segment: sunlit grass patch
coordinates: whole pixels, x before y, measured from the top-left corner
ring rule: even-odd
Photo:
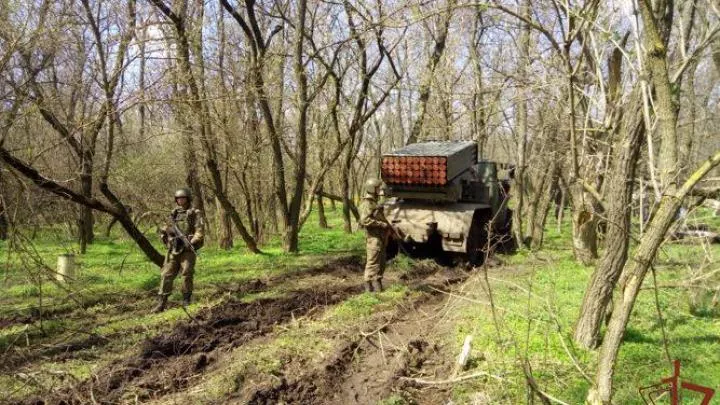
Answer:
[[[576,368],[581,367],[591,379],[597,366],[597,353],[576,348],[572,341],[572,334],[589,277],[594,268],[578,264],[573,258],[571,249],[553,249],[550,244],[537,254],[525,251],[505,258],[506,265],[514,270],[509,277],[502,277],[502,268],[489,273],[497,317],[497,327],[485,293],[469,294],[477,302],[464,305],[451,340],[454,353],[460,352],[465,335],[475,335],[473,356],[487,358],[474,364],[478,368],[503,376],[505,380],[502,384],[489,383],[480,379],[462,383],[454,387],[454,400],[467,403],[475,392],[490,393],[494,403],[523,403],[527,394],[524,374],[518,366],[520,359],[528,358],[531,362],[534,376],[540,386],[550,394],[568,403],[583,403],[590,385]],[[695,246],[670,243],[665,245],[655,265],[659,290],[656,304],[652,273],[648,274],[635,307],[619,358],[615,379],[615,402],[625,404],[643,404],[638,392],[639,387],[654,384],[673,373],[664,351],[666,343],[671,357],[683,361],[682,375],[684,380],[712,387],[720,387],[720,322],[712,313],[692,311],[689,307],[687,293],[677,287],[678,281],[688,277],[693,269],[716,260],[720,251],[717,246]],[[570,233],[559,235],[548,229],[549,241],[571,246]],[[476,277],[463,291],[483,291],[482,277]],[[662,314],[662,322],[658,314],[658,305]],[[667,340],[663,336],[663,324]]]

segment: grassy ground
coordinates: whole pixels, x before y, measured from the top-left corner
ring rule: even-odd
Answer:
[[[79,379],[87,377],[94,366],[117,359],[144,339],[162,332],[187,316],[181,308],[175,307],[160,314],[150,314],[160,280],[159,268],[148,262],[133,242],[119,232],[108,238],[99,236],[86,254],[75,256],[78,267],[75,279],[67,284],[55,282],[53,269],[57,255],[77,249],[61,230],[44,230],[33,240],[23,245],[32,252],[32,257],[10,253],[7,244],[0,241],[0,267],[2,274],[0,301],[0,321],[5,320],[7,325],[0,324],[0,353],[7,353],[10,348],[20,352],[29,352],[43,346],[82,343],[90,335],[111,341],[100,349],[85,350],[81,359],[69,359],[61,363],[40,360],[32,364],[32,370],[66,374]],[[211,246],[203,248],[196,267],[195,284],[196,302],[187,309],[191,315],[222,300],[224,291],[238,286],[249,280],[264,280],[301,271],[330,262],[338,257],[361,253],[364,238],[360,232],[348,236],[342,230],[342,220],[338,214],[330,217],[330,229],[318,229],[316,217],[309,219],[301,234],[301,255],[283,254],[278,240],[263,248],[264,255],[249,254],[241,245],[228,252]],[[0,393],[15,392],[33,392],[32,386],[8,374],[0,373]],[[276,290],[242,297],[249,300],[285,293]],[[179,301],[179,278],[171,300]],[[45,380],[33,381],[43,385]]]
[[[474,358],[473,367],[504,377],[502,383],[477,381],[456,385],[452,396],[460,403],[468,402],[480,392],[489,393],[494,403],[525,403],[526,391],[524,377],[518,368],[519,359],[528,358],[540,387],[552,396],[571,404],[582,403],[590,385],[578,369],[591,378],[596,367],[597,353],[574,348],[571,340],[573,323],[578,315],[584,288],[593,269],[577,264],[573,259],[569,237],[570,229],[566,224],[559,233],[556,229],[547,229],[545,250],[536,254],[521,252],[507,259],[507,266],[489,271],[489,280],[496,310],[495,322],[482,276],[476,276],[464,288],[469,299],[453,322],[455,327],[447,339],[454,340],[455,354],[459,352],[466,334],[474,335]],[[672,368],[666,356],[662,324],[666,334],[667,350],[672,358],[681,360],[681,379],[716,389],[720,389],[720,312],[711,303],[713,292],[694,294],[672,286],[690,277],[702,267],[706,273],[716,269],[720,257],[720,247],[671,243],[665,245],[656,264],[659,306],[664,322],[659,321],[653,278],[649,273],[636,305],[620,354],[614,386],[616,404],[643,404],[638,388],[660,383],[660,379],[672,375]],[[720,218],[702,216],[700,220],[720,230]],[[686,403],[699,403],[696,396],[688,395]],[[708,278],[706,285],[717,285],[718,277]]]
[[[579,265],[573,261],[568,223],[559,230],[548,226],[545,249],[538,253],[523,252],[503,257],[504,265],[490,270],[488,275],[496,311],[493,317],[482,273],[475,276],[463,288],[462,308],[450,319],[446,337],[450,357],[458,352],[466,335],[474,335],[473,357],[469,371],[484,370],[503,378],[502,382],[473,379],[454,386],[451,395],[457,403],[470,403],[481,392],[495,403],[519,403],[527,401],[524,378],[518,368],[518,359],[528,358],[540,387],[549,394],[568,403],[582,403],[589,385],[579,370],[592,377],[596,364],[596,353],[573,348],[570,334],[592,268]],[[51,271],[39,264],[52,268],[57,255],[73,249],[61,231],[46,230],[33,241],[36,260],[22,260],[0,242],[2,278],[0,301],[0,320],[27,317],[29,321],[0,325],[0,352],[30,350],[88,335],[109,339],[112,343],[60,361],[38,359],[31,364],[27,374],[47,372],[83,379],[99,366],[129,354],[144,339],[161,333],[186,316],[179,307],[158,315],[148,314],[159,280],[159,269],[145,261],[141,253],[119,233],[107,239],[100,237],[85,255],[78,256],[79,270],[77,279],[67,285],[53,283]],[[659,322],[652,279],[649,275],[635,309],[622,351],[615,386],[617,403],[642,403],[637,388],[653,384],[672,373],[665,355],[662,324],[666,332],[669,355],[682,361],[682,380],[720,389],[720,314],[711,304],[712,292],[692,293],[670,286],[700,270],[713,271],[720,256],[720,247],[682,244],[666,244],[656,265],[659,303],[664,322]],[[306,359],[308,368],[318,364],[376,316],[418,293],[396,284],[378,297],[360,293],[330,308],[321,317],[297,321],[283,327],[272,339],[252,342],[226,354],[232,360],[205,373],[194,387],[173,396],[172,401],[186,396],[201,401],[221,398],[239,388],[237,376],[255,373],[272,374],[284,368],[283,358]],[[249,280],[264,279],[300,272],[343,255],[362,254],[362,234],[343,234],[340,217],[331,215],[331,230],[319,230],[311,217],[301,235],[301,255],[283,255],[276,240],[264,248],[265,255],[251,255],[239,246],[227,253],[208,246],[202,252],[196,275],[197,302],[188,309],[191,314],[221,301],[228,293],[222,292]],[[33,392],[21,378],[0,374],[0,391]],[[285,285],[257,294],[242,294],[243,301],[282,296],[291,286]],[[402,271],[412,264],[402,258],[394,263],[391,271]],[[720,219],[703,217],[699,219],[720,230]],[[402,396],[392,396],[387,403],[402,403]],[[717,277],[709,278],[706,285],[716,285]],[[43,313],[44,322],[37,321],[39,312]]]
[[[159,284],[159,268],[148,262],[140,250],[116,228],[117,233],[108,238],[100,235],[85,255],[75,256],[78,267],[76,279],[68,285],[58,284],[53,280],[56,257],[60,254],[77,251],[77,246],[68,242],[61,231],[54,232],[47,230],[25,246],[33,251],[35,260],[22,259],[19,255],[8,253],[7,242],[0,241],[0,264],[3,293],[0,299],[0,318],[13,315],[35,313],[39,311],[55,312],[82,306],[92,306],[113,296],[115,301],[127,296],[135,296],[139,293],[156,291]],[[221,250],[211,245],[202,250],[196,269],[195,282],[200,297],[206,288],[225,283],[268,277],[323,263],[342,255],[362,252],[362,233],[347,235],[342,230],[340,216],[333,216],[331,220],[331,229],[319,230],[314,219],[309,220],[300,237],[301,255],[284,255],[278,241],[274,240],[264,248],[262,255],[248,254],[240,240],[235,248],[229,251]],[[68,299],[68,290],[72,292],[72,299]],[[157,249],[162,249],[158,242]]]

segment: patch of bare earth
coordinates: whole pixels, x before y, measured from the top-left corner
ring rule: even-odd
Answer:
[[[448,323],[439,322],[450,310],[448,296],[442,292],[457,286],[468,274],[458,269],[446,269],[415,277],[429,269],[419,266],[410,273],[408,282],[411,288],[427,292],[410,300],[406,300],[391,311],[379,314],[366,324],[363,330],[349,340],[325,363],[311,370],[304,370],[304,363],[295,364],[291,361],[287,363],[283,374],[272,378],[248,392],[240,392],[228,399],[230,403],[270,404],[281,403],[352,404],[372,404],[396,394],[415,403],[441,403],[447,398],[446,389],[433,388],[431,395],[424,395],[422,387],[415,387],[409,377],[428,376],[428,369],[438,375],[447,374],[449,365],[441,352],[440,341],[441,329],[448,327]]]

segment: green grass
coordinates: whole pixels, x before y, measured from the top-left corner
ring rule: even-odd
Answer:
[[[39,233],[31,245],[42,263],[22,261],[19,255],[12,253],[8,259],[7,243],[1,243],[0,268],[3,272],[1,282],[3,293],[0,299],[0,317],[31,313],[39,310],[41,297],[44,311],[65,311],[79,306],[90,307],[108,300],[115,301],[143,294],[150,294],[158,288],[160,277],[159,268],[148,261],[134,243],[119,232],[108,238],[98,236],[95,243],[90,245],[86,254],[76,256],[77,267],[76,279],[66,285],[55,283],[53,270],[58,254],[78,250],[76,245],[63,237],[64,233],[48,228]],[[249,254],[239,238],[231,251],[221,250],[211,245],[202,249],[196,268],[195,283],[200,293],[209,286],[270,277],[326,262],[342,254],[361,253],[363,234],[357,232],[351,235],[344,234],[340,215],[330,215],[331,229],[318,229],[315,216],[308,220],[300,235],[300,255],[290,255],[282,252],[280,240],[275,239],[263,248],[263,255]],[[68,301],[68,292],[72,292],[75,301]],[[149,238],[154,241],[155,235],[149,234]]]
[[[505,382],[488,384],[481,380],[458,385],[453,390],[454,399],[462,403],[468,401],[476,392],[490,392],[495,403],[524,403],[527,394],[523,375],[517,365],[518,359],[530,358],[535,377],[543,390],[570,404],[583,403],[590,385],[577,370],[568,352],[576,358],[579,366],[592,378],[597,364],[597,352],[573,348],[572,332],[586,285],[593,268],[580,265],[573,260],[569,224],[564,224],[560,233],[553,227],[547,230],[544,250],[539,253],[522,252],[505,258],[509,267],[490,271],[489,275],[499,320],[496,328],[489,305],[465,305],[450,337],[454,353],[459,352],[466,335],[473,334],[475,342],[483,342],[474,349],[476,358],[482,355],[487,359],[474,363],[476,367],[504,377]],[[720,319],[715,309],[710,308],[710,294],[703,294],[691,305],[688,293],[679,288],[660,288],[659,303],[664,321],[670,355],[682,361],[681,379],[717,389],[720,385]],[[615,392],[614,401],[619,404],[643,404],[638,392],[639,387],[651,385],[672,374],[672,369],[665,356],[662,330],[656,308],[652,275],[648,274],[634,310],[619,357],[614,383]],[[720,257],[720,247],[666,243],[656,264],[658,285],[676,284],[704,263],[716,263]],[[483,280],[477,276],[466,291],[482,291]],[[705,216],[701,220],[720,230],[718,219]],[[478,292],[476,299],[487,303],[487,296]],[[720,278],[714,276],[707,285],[717,285]]]
[[[47,378],[47,386],[57,383],[47,371],[57,371],[81,379],[89,376],[91,369],[124,356],[145,338],[162,333],[179,321],[183,321],[188,317],[181,308],[172,308],[160,314],[148,314],[160,280],[160,272],[119,229],[108,238],[98,235],[95,243],[90,245],[86,254],[76,255],[77,269],[76,279],[66,284],[55,283],[52,269],[58,254],[77,251],[77,247],[62,228],[46,228],[38,232],[30,247],[35,253],[35,262],[9,251],[7,242],[0,242],[0,270],[2,290],[0,297],[0,318],[36,314],[41,311],[47,316],[54,312],[64,312],[61,316],[26,325],[21,323],[0,329],[0,351],[4,352],[11,346],[40,345],[62,343],[85,336],[79,330],[107,337],[111,342],[102,348],[82,351],[92,355],[60,363],[42,360],[33,363],[32,369],[39,372],[37,379]],[[273,278],[321,265],[341,256],[363,253],[363,236],[360,231],[350,235],[344,233],[339,212],[328,211],[331,229],[319,229],[316,216],[311,216],[300,234],[300,254],[286,254],[282,252],[280,240],[275,239],[262,248],[263,254],[251,254],[242,246],[242,241],[238,238],[236,247],[229,251],[221,250],[209,243],[201,252],[196,268],[195,278],[196,302],[187,309],[191,315],[205,307],[217,304],[226,294],[219,293],[249,280]],[[385,298],[371,303],[345,304],[343,310],[349,318],[360,313],[368,314],[369,308],[381,306],[395,293],[391,290],[383,294]],[[14,376],[0,376],[0,386],[19,395],[32,393],[32,388]],[[308,347],[322,348],[327,342],[297,340],[297,348],[290,337],[278,341],[278,347],[288,351],[301,351]],[[289,285],[260,293],[235,296],[246,303],[261,298],[280,297],[293,287]],[[179,278],[171,300],[179,301]],[[274,366],[266,362],[264,368],[270,371]],[[154,242],[154,234],[147,235]]]
[[[459,311],[448,338],[453,355],[458,353],[466,335],[475,335],[473,367],[504,376],[502,384],[478,379],[454,386],[453,399],[460,403],[469,402],[479,391],[488,394],[495,403],[525,403],[526,395],[524,378],[517,368],[517,359],[528,357],[539,385],[550,394],[571,404],[583,402],[589,386],[577,370],[567,351],[577,359],[578,366],[592,376],[596,366],[596,353],[573,348],[571,335],[586,283],[593,269],[576,263],[573,258],[569,220],[557,230],[554,223],[548,227],[542,252],[519,251],[516,255],[502,257],[507,266],[490,271],[492,289],[499,319],[497,328],[488,305],[466,303]],[[159,283],[159,269],[146,260],[142,253],[119,230],[109,238],[99,237],[85,255],[78,256],[78,279],[67,285],[55,284],[51,273],[11,252],[7,242],[0,241],[0,269],[1,275],[0,318],[37,312],[68,311],[72,316],[27,325],[17,324],[0,330],[0,352],[15,344],[40,344],[67,336],[77,328],[113,338],[110,346],[93,352],[98,358],[76,359],[62,363],[40,362],[38,369],[66,372],[80,379],[89,376],[93,367],[121,356],[147,336],[156,335],[187,316],[179,307],[160,314],[147,314],[141,306],[126,312],[112,308],[152,297]],[[305,370],[326,360],[342,343],[349,330],[357,329],[380,311],[391,308],[413,293],[401,285],[392,285],[383,294],[358,294],[328,309],[322,317],[314,320],[300,319],[283,326],[276,340],[255,342],[229,352],[229,365],[203,375],[204,391],[192,397],[200,400],[217,399],[243,386],[242,376],[249,372],[278,374],[288,358],[307,360]],[[318,229],[316,218],[310,217],[300,236],[300,255],[283,254],[280,240],[274,239],[264,246],[262,255],[249,254],[241,245],[227,252],[209,245],[202,250],[195,276],[197,302],[188,308],[191,314],[220,301],[219,286],[236,285],[252,279],[265,279],[297,272],[347,254],[362,254],[363,233],[344,234],[339,214],[330,212],[331,230]],[[661,288],[659,298],[671,355],[682,360],[682,379],[715,388],[720,387],[720,313],[712,304],[713,292],[691,293],[679,288]],[[657,315],[651,275],[647,276],[621,350],[615,382],[617,404],[641,404],[637,388],[658,382],[672,373],[664,355],[662,329]],[[656,262],[658,285],[672,285],[703,268],[706,272],[715,268],[720,254],[719,246],[666,244]],[[62,228],[41,229],[33,243],[39,258],[52,269],[57,255],[78,249]],[[463,291],[479,302],[486,302],[481,279],[477,276]],[[236,298],[249,302],[257,299],[279,297],[287,292],[287,286]],[[699,209],[694,219],[720,230],[720,220]],[[402,256],[393,261],[391,271],[402,272],[412,269],[413,262]],[[22,382],[8,376],[0,376],[0,386],[15,387]],[[384,400],[384,404],[404,403],[403,397],[397,395]],[[707,285],[718,285],[720,275],[707,279]]]
[[[22,261],[20,255],[12,254],[8,260],[7,242],[2,243],[0,270],[4,269],[0,299],[0,318],[44,314],[43,319],[57,312],[68,313],[50,320],[36,321],[28,325],[17,324],[0,330],[0,350],[4,351],[11,345],[61,340],[75,330],[88,330],[103,336],[122,333],[126,331],[141,331],[147,334],[156,333],[187,315],[180,309],[172,309],[160,314],[148,314],[160,279],[160,270],[146,259],[132,242],[119,232],[109,238],[98,236],[94,244],[90,245],[86,254],[76,256],[77,268],[76,279],[67,284],[56,283],[52,271],[39,266],[34,262]],[[280,242],[275,239],[260,255],[248,253],[242,246],[237,246],[230,251],[221,250],[211,245],[203,249],[196,267],[195,284],[197,303],[190,307],[191,313],[216,302],[219,298],[209,302],[209,297],[217,295],[219,286],[234,286],[253,279],[266,279],[324,264],[336,257],[349,254],[362,254],[363,233],[348,235],[343,232],[341,218],[330,211],[330,229],[318,229],[315,216],[309,219],[300,236],[300,254],[286,254],[281,251]],[[52,268],[57,255],[74,250],[76,246],[64,239],[64,233],[52,228],[42,230],[32,242],[32,247],[46,267]],[[282,291],[269,291],[242,297],[246,303],[254,299],[282,296]],[[180,276],[175,283],[174,301],[179,300]],[[112,306],[131,305],[126,314]],[[324,240],[329,249],[321,249]],[[140,306],[132,306],[140,299]]]

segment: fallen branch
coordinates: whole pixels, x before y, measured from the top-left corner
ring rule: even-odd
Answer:
[[[400,380],[409,381],[422,385],[438,385],[451,384],[471,379],[485,376],[490,377],[498,381],[504,381],[505,378],[482,371],[471,374],[450,379],[433,381],[418,378],[404,377],[399,377]]]
[[[365,338],[367,338],[373,335],[382,331],[394,321],[394,318],[392,318],[378,328],[371,332],[362,332],[361,330],[360,334]]]

